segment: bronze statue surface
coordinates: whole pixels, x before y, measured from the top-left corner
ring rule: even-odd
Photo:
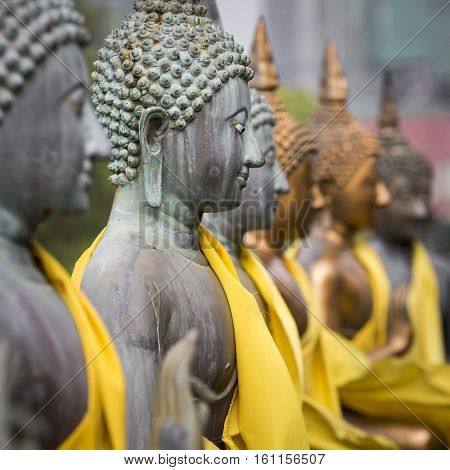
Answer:
[[[236,376],[234,333],[228,302],[222,287],[198,246],[198,228],[204,212],[233,209],[241,203],[241,191],[247,184],[250,168],[263,165],[263,161],[253,136],[250,120],[250,96],[246,81],[252,77],[248,59],[233,39],[204,17],[205,9],[196,1],[148,3],[137,0],[134,11],[106,41],[95,67],[94,99],[101,122],[107,127],[114,147],[111,180],[118,188],[107,230],[99,243],[85,272],[82,287],[99,311],[112,332],[124,366],[128,389],[128,438],[130,448],[147,448],[153,411],[151,405],[161,361],[168,349],[194,327],[199,333],[198,351],[193,361],[192,374],[206,384],[212,391],[225,396],[212,405],[205,436],[220,446],[224,422],[234,392]]]
[[[308,267],[324,310],[325,320],[327,324],[344,335],[351,338],[368,320],[372,311],[371,289],[363,268],[353,254],[352,245],[354,235],[360,230],[368,229],[373,226],[378,206],[384,205],[388,200],[388,194],[385,187],[379,180],[377,173],[377,158],[382,151],[375,138],[355,122],[349,111],[345,108],[338,116],[337,113],[345,104],[347,97],[347,87],[334,44],[327,43],[322,80],[321,104],[314,121],[314,127],[326,126],[319,135],[319,153],[314,159],[312,165],[314,184],[314,206],[322,211],[322,218],[328,221],[328,227],[321,232],[322,240],[316,245],[322,249],[322,253],[316,252],[316,258]],[[333,122],[327,122],[334,117]]]
[[[407,288],[401,284],[387,302],[385,314],[389,320],[383,327],[383,341],[371,342],[363,335],[374,325],[378,325],[380,312],[380,291],[375,289],[373,275],[363,260],[359,242],[355,238],[358,232],[374,227],[378,210],[390,203],[390,195],[379,174],[378,163],[383,153],[375,138],[356,124],[346,109],[330,123],[320,136],[318,156],[313,160],[314,205],[322,211],[322,220],[328,224],[322,226],[320,232],[322,253],[318,252],[307,268],[314,287],[327,325],[352,341],[353,345],[365,351],[372,367],[385,383],[389,382],[389,369],[396,366],[392,356],[404,356],[415,343],[407,311]],[[420,425],[416,429],[416,423],[397,425],[405,420],[414,421],[413,416],[403,416],[401,407],[395,408],[395,400],[389,413],[384,416],[385,422],[381,429],[372,419],[364,417],[355,423],[394,438],[402,447],[425,447],[432,444],[435,434]],[[341,80],[333,79],[333,75],[341,76],[339,67],[326,65],[330,60],[338,64],[335,48],[328,43],[322,85],[328,84],[326,93],[321,94],[321,106],[315,121],[323,122],[335,113],[343,98]],[[358,381],[341,386],[340,395],[344,404],[351,409],[372,417],[383,414],[384,406],[389,407],[392,396],[388,395],[378,402],[385,384],[373,384],[373,395],[367,387],[368,378],[361,378],[367,392],[366,403],[372,404],[366,408],[360,407],[359,398],[350,392]],[[417,403],[420,393],[403,396],[403,391],[393,382],[390,387],[413,409],[418,410]],[[438,413],[431,426],[438,430],[440,425]],[[407,374],[402,370],[399,374],[405,381]],[[339,88],[332,94],[333,83]],[[440,393],[430,387],[430,394]],[[324,95],[337,98],[324,100]],[[441,386],[446,387],[443,376]]]

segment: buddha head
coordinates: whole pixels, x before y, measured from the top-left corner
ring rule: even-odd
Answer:
[[[333,219],[340,222],[352,232],[372,228],[375,222],[378,209],[389,202],[389,193],[378,176],[377,162],[383,151],[377,139],[367,130],[358,124],[345,106],[348,98],[348,86],[334,44],[330,41],[326,47],[320,97],[320,106],[313,122],[312,127],[318,136],[319,153],[313,160],[312,168],[314,184],[313,193],[313,203],[315,208],[329,210]]]
[[[262,166],[264,162],[254,137],[251,122],[251,106],[248,82],[253,76],[253,71],[249,68],[250,60],[243,52],[243,47],[237,44],[232,35],[222,31],[211,19],[205,17],[206,9],[198,0],[136,0],[133,11],[106,40],[94,65],[93,82],[93,101],[100,121],[106,129],[113,147],[110,182],[125,191],[136,186],[144,189],[145,204],[151,207],[165,209],[170,205],[187,203],[200,213],[232,209],[239,205],[250,174],[250,168]]]
[[[7,227],[18,222],[25,227],[27,232],[49,214],[61,215],[86,209],[89,201],[87,192],[91,183],[91,160],[95,157],[106,158],[108,147],[106,137],[95,119],[89,100],[87,72],[81,48],[87,43],[89,36],[83,25],[85,20],[74,9],[72,0],[5,0],[0,6],[0,133],[2,145],[2,172],[0,178],[0,204],[3,226]],[[18,237],[25,237],[30,234],[20,233]]]
[[[289,186],[279,165],[276,155],[276,146],[273,135],[273,131],[276,121],[274,114],[264,97],[256,90],[251,89],[251,120],[257,142],[265,159],[265,166],[252,170],[247,187],[243,193],[242,203],[240,207],[226,215],[233,226],[238,228],[239,233],[266,229],[272,226],[279,196],[289,192]]]
[[[311,160],[317,152],[317,147],[313,140],[313,136],[307,128],[291,116],[277,94],[280,83],[277,69],[273,55],[265,21],[262,17],[258,23],[252,49],[252,65],[255,70],[255,77],[250,86],[260,91],[274,111],[276,122],[274,129],[275,150],[281,170],[287,180],[290,187],[290,191],[279,196],[276,214],[271,236],[276,237],[282,237],[286,241],[293,241],[299,236],[303,237],[305,233],[310,206],[311,192]]]
[[[389,240],[402,243],[406,243],[423,236],[431,218],[431,198],[433,178],[433,168],[425,156],[409,145],[399,128],[399,119],[394,92],[392,77],[390,73],[385,74],[381,109],[379,119],[379,136],[385,152],[379,161],[379,172],[391,195],[391,202],[380,211],[376,228],[378,233]]]

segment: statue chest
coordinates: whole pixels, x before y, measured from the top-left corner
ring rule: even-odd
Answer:
[[[31,437],[41,448],[56,448],[67,438],[80,422],[86,411],[87,403],[87,386],[85,372],[80,373],[85,365],[84,357],[79,335],[71,316],[65,305],[51,286],[17,278],[2,277],[0,293],[0,332],[6,332],[13,354],[9,375],[12,383],[12,397],[13,417],[20,417],[16,426],[22,426],[35,414],[40,413],[25,433],[30,431]]]
[[[164,296],[169,306],[169,321],[164,338],[164,351],[184,336],[190,329],[195,328],[199,333],[198,349],[192,368],[192,374],[209,387],[217,396],[217,400],[210,404],[211,408],[210,419],[205,433],[208,438],[216,441],[222,436],[223,427],[237,382],[236,355],[233,322],[227,298],[219,281],[209,266],[204,266],[193,263],[183,271],[171,285]],[[183,268],[179,266],[177,270]]]

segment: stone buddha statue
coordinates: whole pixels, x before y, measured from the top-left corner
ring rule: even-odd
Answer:
[[[162,360],[168,349],[194,327],[199,333],[198,350],[193,362],[193,376],[208,386],[215,394],[204,437],[219,447],[233,448],[298,445],[285,443],[295,434],[285,423],[302,412],[297,404],[273,420],[270,426],[260,426],[261,420],[275,412],[276,406],[263,407],[257,396],[275,397],[279,383],[264,372],[264,378],[255,389],[250,385],[254,371],[249,366],[250,362],[261,360],[269,353],[277,377],[286,384],[287,372],[273,348],[273,344],[255,300],[240,284],[226,252],[208,231],[199,225],[204,213],[230,210],[238,207],[252,168],[263,166],[264,160],[252,132],[250,94],[247,82],[253,77],[249,59],[230,34],[224,32],[205,16],[206,10],[197,0],[179,1],[136,1],[134,10],[107,39],[94,66],[94,101],[100,121],[107,129],[113,145],[110,181],[118,188],[107,228],[77,264],[74,276],[97,308],[112,332],[124,366],[128,389],[128,440],[130,448],[145,448],[149,440],[149,429],[154,413],[151,405]],[[255,349],[238,346],[254,325],[259,332],[252,338],[259,343]],[[233,438],[236,427],[224,429],[237,418],[239,422],[240,439]],[[252,326],[243,327],[246,321],[252,321]],[[229,411],[234,415],[226,421]]]
[[[423,296],[431,303],[426,307],[428,318],[432,312],[443,320],[444,328],[450,316],[449,292],[450,280],[450,268],[446,262],[438,256],[428,252],[420,242],[431,218],[431,198],[433,178],[432,164],[421,153],[410,146],[401,132],[392,78],[391,74],[387,72],[384,79],[383,99],[379,119],[379,135],[386,154],[379,161],[380,174],[391,194],[391,203],[380,211],[374,236],[369,239],[371,245],[381,259],[393,291],[405,283],[410,286],[412,301],[416,306],[410,308],[421,309],[425,307],[417,304]],[[434,342],[440,343],[441,352],[443,348],[443,336],[441,326],[435,333]],[[447,358],[449,353],[448,330],[446,336],[447,342],[446,346]]]
[[[239,277],[248,290],[254,294],[267,321],[270,322],[267,305],[252,278],[247,272],[240,262],[241,251],[245,249],[244,238],[247,233],[260,230],[265,230],[272,226],[279,196],[289,192],[289,186],[276,157],[276,146],[273,136],[273,131],[276,121],[273,111],[268,105],[266,100],[258,91],[253,89],[251,93],[252,102],[251,119],[257,141],[263,153],[266,162],[264,167],[252,171],[248,186],[243,193],[243,200],[240,207],[230,212],[209,214],[205,216],[204,225],[212,231],[231,255],[236,267]]]
[[[113,351],[109,350],[100,362],[111,367],[111,377],[101,377],[95,365],[86,369],[92,346],[106,330],[101,326],[94,335],[91,324],[98,320],[85,299],[71,283],[67,274],[49,254],[33,240],[37,226],[49,216],[81,211],[88,206],[88,190],[91,183],[92,160],[107,157],[108,142],[88,103],[87,72],[81,48],[89,40],[82,17],[68,0],[34,1],[5,0],[0,7],[0,127],[2,171],[0,177],[0,336],[8,339],[10,354],[8,381],[11,399],[10,408],[19,411],[14,414],[14,422],[7,432],[12,439],[0,445],[13,448],[31,430],[34,443],[38,448],[116,448],[120,446],[120,418],[113,431],[109,418],[105,418],[97,388],[103,384],[117,401],[117,411],[120,415],[121,380],[120,367]],[[98,437],[85,437],[97,425]],[[94,395],[97,401],[88,407]],[[105,420],[101,426],[94,419]]]

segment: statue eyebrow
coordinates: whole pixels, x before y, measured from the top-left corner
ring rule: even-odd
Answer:
[[[69,96],[75,91],[79,89],[84,89],[84,87],[82,83],[78,82],[76,82],[67,90],[63,93],[63,95],[57,100],[60,102],[64,100]]]
[[[275,151],[276,149],[277,148],[273,145],[270,145],[264,152],[263,150],[263,155],[265,156],[271,152],[271,151]]]
[[[240,109],[225,119],[227,121],[237,117],[238,116],[243,113],[245,114],[245,118],[248,119],[248,112],[247,108],[242,108]]]

